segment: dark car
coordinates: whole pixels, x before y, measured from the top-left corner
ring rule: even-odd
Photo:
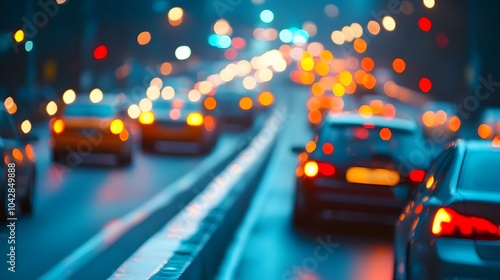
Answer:
[[[126,165],[132,163],[133,143],[130,127],[130,120],[127,115],[127,107],[125,101],[118,96],[112,95],[104,95],[101,100],[99,99],[93,101],[89,99],[89,96],[83,95],[76,98],[76,100],[65,108],[61,116],[55,117],[51,120],[51,144],[53,152],[53,160],[71,165],[74,163],[76,155],[105,154],[111,154],[116,155],[119,165]]]
[[[444,149],[433,162],[424,180],[418,187],[415,195],[404,210],[396,224],[395,239],[395,279],[498,279],[500,272],[500,185],[497,174],[500,164],[500,143],[489,141],[467,141],[457,140]]]
[[[422,132],[414,121],[399,119],[390,119],[378,116],[366,117],[351,113],[328,115],[314,140],[309,142],[304,153],[299,156],[293,221],[297,227],[301,227],[316,215],[326,209],[334,211],[339,219],[359,220],[363,221],[376,219],[382,223],[394,223],[395,219],[408,200],[412,187],[422,180],[425,174],[424,170],[427,166],[427,160],[419,157],[417,162],[413,157],[420,151],[416,150],[424,145]]]
[[[22,139],[10,115],[4,110],[0,108],[0,151],[3,161],[0,166],[1,198],[0,204],[2,207],[0,213],[0,217],[3,221],[8,217],[13,217],[20,213],[27,214],[32,213],[35,188],[35,177],[36,173],[35,164],[35,156],[33,148],[30,144],[26,143],[26,139]]]
[[[169,100],[165,100],[161,98],[153,102],[152,111],[142,112],[139,118],[139,122],[142,133],[142,146],[143,150],[164,150],[168,152],[195,153],[201,153],[209,151],[216,143],[218,135],[217,120],[204,106],[203,98],[197,101],[191,101],[184,95],[181,94]]]
[[[252,90],[247,90],[242,87],[231,85],[224,85],[217,88],[215,95],[216,105],[215,111],[222,122],[241,125],[244,126],[250,126],[252,125],[257,114],[262,109],[259,104],[258,100],[259,92]]]

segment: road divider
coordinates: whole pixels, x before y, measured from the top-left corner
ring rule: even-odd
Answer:
[[[252,140],[247,147],[186,206],[159,231],[155,234],[145,243],[114,272],[109,279],[209,279],[215,276],[226,249],[230,243],[234,233],[244,215],[270,156],[273,147],[286,119],[286,107],[275,110],[267,120],[262,129]]]

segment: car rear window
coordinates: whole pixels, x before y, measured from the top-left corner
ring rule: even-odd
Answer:
[[[188,100],[179,99],[175,99],[173,100],[159,100],[154,102],[153,105],[153,110],[163,110],[180,109],[188,111],[199,111],[201,107],[201,103],[199,102],[191,102]]]
[[[474,190],[489,191],[496,192],[500,191],[500,186],[498,178],[498,168],[500,165],[500,150],[486,150],[482,151],[467,152],[464,161],[459,181],[459,188],[463,189]]]
[[[103,118],[107,118],[112,117],[116,115],[115,109],[109,105],[101,104],[75,104],[67,106],[65,110],[63,115],[67,117],[88,117]]]
[[[422,143],[417,143],[422,140],[415,131],[377,126],[372,124],[360,125],[335,124],[330,126],[324,126],[320,132],[318,140],[318,146],[314,155],[324,158],[333,157],[337,160],[343,160],[348,161],[353,158],[371,158],[375,156],[385,156],[395,158],[401,157],[408,159],[412,151]],[[333,146],[333,152],[329,154],[328,150],[330,145]]]

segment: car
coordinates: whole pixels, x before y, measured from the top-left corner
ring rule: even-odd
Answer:
[[[488,107],[483,110],[480,116],[479,123],[477,129],[477,133],[480,139],[492,139],[496,137],[500,137],[500,108]]]
[[[108,95],[103,95],[102,100],[96,99],[91,100],[91,96],[83,95],[78,96],[74,102],[67,105],[61,115],[51,119],[50,124],[51,135],[50,144],[52,148],[52,153],[54,161],[70,165],[78,165],[84,157],[97,154],[111,154],[116,156],[118,165],[126,165],[131,164],[133,155],[133,141],[130,127],[131,121],[128,117],[127,112],[127,106],[124,96],[110,94]]]
[[[213,110],[218,114],[218,118],[224,123],[233,124],[244,126],[251,126],[258,112],[263,109],[258,104],[259,91],[253,90],[247,90],[239,86],[226,84],[218,87],[216,90],[214,97],[216,101],[216,106]]]
[[[31,139],[27,137],[23,139],[20,135],[18,130],[11,116],[2,108],[0,111],[0,151],[4,162],[0,165],[1,199],[0,206],[1,204],[0,219],[5,221],[7,217],[12,217],[17,216],[17,213],[30,214],[33,212],[33,204],[34,200],[36,176],[35,159],[35,154],[32,145],[27,142]]]
[[[394,279],[492,279],[500,276],[500,188],[497,171],[500,164],[500,145],[497,141],[475,140],[466,141],[458,140],[451,143],[436,157],[427,173],[426,177],[418,187],[415,194],[402,213],[395,226],[395,260]]]
[[[329,114],[312,141],[307,144],[305,151],[299,155],[299,164],[296,170],[296,186],[294,203],[293,224],[298,228],[304,227],[319,214],[329,210],[335,212],[338,220],[363,221],[376,221],[382,224],[393,224],[417,183],[423,179],[428,162],[423,153],[426,148],[422,131],[414,121],[410,120],[377,116],[368,117],[350,112],[337,114]],[[294,152],[303,151],[300,147],[294,147]]]
[[[205,99],[201,98],[197,101],[191,101],[186,95],[176,94],[172,99],[166,100],[161,98],[154,101],[151,111],[142,112],[139,117],[139,124],[142,134],[142,149],[146,151],[152,151],[162,149],[168,152],[181,153],[201,153],[208,152],[211,148],[215,146],[218,136],[218,120],[204,107]]]

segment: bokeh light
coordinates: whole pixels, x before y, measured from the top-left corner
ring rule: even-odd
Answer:
[[[32,129],[32,125],[30,121],[28,120],[24,120],[21,124],[21,131],[25,134],[29,133],[31,130]]]
[[[137,37],[137,41],[139,45],[144,45],[148,44],[151,40],[151,34],[149,32],[145,31],[142,31]]]
[[[268,10],[263,10],[260,14],[260,18],[262,22],[267,23],[271,23],[274,19],[274,13],[272,11]]]
[[[69,104],[73,103],[76,99],[76,94],[74,90],[73,89],[69,89],[65,91],[62,96],[63,101],[65,104]]]
[[[423,0],[423,2],[424,6],[430,9],[434,7],[435,5],[435,0]]]
[[[14,34],[14,40],[18,43],[22,42],[24,40],[25,36],[25,34],[23,30],[17,30]]]
[[[182,8],[178,7],[174,7],[170,9],[167,15],[169,23],[173,26],[179,26],[182,22],[184,14],[184,12]]]
[[[373,59],[372,59],[369,57],[364,57],[361,61],[361,68],[366,71],[372,71],[375,65]]]
[[[92,103],[98,103],[103,100],[104,96],[102,91],[98,88],[96,88],[92,90],[89,95],[89,98]]]
[[[429,92],[432,88],[432,81],[431,83],[430,79],[423,77],[425,78],[421,78],[419,82],[419,87],[421,91],[425,93]]]
[[[396,26],[396,23],[393,17],[389,16],[385,16],[382,21],[382,24],[384,28],[388,31],[392,31],[395,30]]]
[[[402,73],[405,69],[406,68],[406,64],[403,59],[399,58],[395,58],[397,59],[394,59],[392,64],[394,71],[398,73]]]
[[[380,26],[379,23],[373,20],[371,21],[369,21],[367,25],[367,28],[370,34],[375,35],[379,34],[380,30]]]
[[[188,59],[191,55],[191,50],[189,46],[179,46],[175,51],[175,55],[178,60],[184,60]]]
[[[58,110],[58,106],[57,105],[54,101],[50,101],[46,106],[46,111],[49,116],[52,116],[56,114]]]
[[[422,31],[426,32],[430,31],[430,30],[432,26],[432,22],[426,17],[421,17],[418,22],[419,27]]]

